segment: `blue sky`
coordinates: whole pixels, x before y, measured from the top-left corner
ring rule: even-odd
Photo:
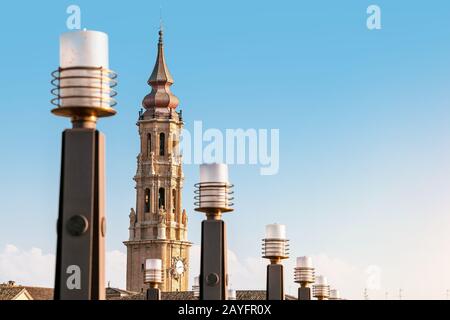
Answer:
[[[343,295],[360,299],[366,280],[364,276],[367,266],[376,265],[382,272],[380,289],[370,293],[375,297],[383,297],[385,291],[396,292],[402,286],[406,297],[426,297],[443,298],[450,284],[448,246],[450,239],[450,125],[450,4],[446,1],[230,1],[197,1],[48,1],[30,2],[20,1],[4,3],[0,12],[2,111],[0,173],[0,249],[10,243],[24,250],[34,247],[53,254],[56,240],[55,226],[58,202],[61,131],[69,125],[69,121],[50,115],[50,72],[58,67],[58,35],[66,31],[67,5],[78,4],[82,11],[82,27],[107,32],[110,38],[110,67],[119,74],[118,116],[100,121],[99,127],[107,136],[107,180],[108,250],[126,251],[122,241],[128,237],[128,214],[135,201],[133,180],[139,141],[135,123],[142,99],[149,90],[146,82],[154,63],[161,4],[164,19],[166,58],[175,82],[172,90],[179,98],[187,129],[192,128],[194,120],[202,120],[204,128],[280,128],[280,172],[274,176],[260,176],[257,166],[232,166],[229,171],[235,187],[236,211],[224,217],[228,224],[229,246],[244,266],[259,255],[265,225],[274,222],[287,224],[293,256],[318,255],[333,264],[338,260],[342,269],[330,267],[330,279],[342,287]],[[190,215],[189,239],[198,244],[202,215],[193,211],[193,185],[198,179],[198,166],[186,165],[185,173],[184,205]],[[379,5],[382,13],[382,30],[370,31],[366,28],[366,8],[373,3]],[[263,283],[245,284],[241,286],[262,287]],[[355,273],[355,279],[341,279]],[[427,282],[420,278],[423,273],[427,275]],[[345,270],[332,275],[334,269]]]

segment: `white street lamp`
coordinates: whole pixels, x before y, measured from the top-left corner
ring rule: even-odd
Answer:
[[[298,300],[311,300],[311,286],[315,280],[315,273],[311,257],[302,256],[297,258],[296,268],[294,270],[294,281],[300,285],[298,292]]]
[[[286,237],[286,226],[281,224],[271,224],[266,226],[266,231],[262,246],[262,251],[263,258],[269,259],[270,263],[267,267],[267,285],[266,294],[267,300],[284,300],[285,297],[284,292],[283,266],[280,261],[289,257],[289,248],[288,241]]]

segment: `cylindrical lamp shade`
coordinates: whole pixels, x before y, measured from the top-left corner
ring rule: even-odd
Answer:
[[[236,290],[232,289],[229,289],[228,292],[228,300],[236,300],[237,298]]]
[[[209,208],[214,209],[219,209],[222,211],[231,211],[230,207],[234,204],[230,203],[232,199],[231,194],[232,194],[231,190],[232,186],[229,182],[228,173],[228,167],[226,164],[216,163],[204,164],[200,165],[200,182],[195,186],[199,189],[196,190],[196,204],[198,211],[204,211]]]
[[[64,33],[60,36],[60,66],[58,73],[54,73],[54,79],[53,84],[57,87],[52,92],[58,97],[51,101],[60,108],[53,113],[65,116],[70,116],[76,113],[86,115],[105,116],[112,115],[115,113],[112,107],[116,103],[112,98],[115,94],[111,87],[115,86],[115,74],[109,70],[108,35],[105,33],[97,31],[72,31]]]
[[[162,260],[160,259],[146,259],[145,269],[148,270],[162,270]]]
[[[317,299],[322,300],[328,299],[330,295],[330,286],[329,286],[327,278],[323,276],[317,276],[316,281],[313,287],[313,294]]]
[[[209,164],[204,164],[200,165],[200,183],[228,183],[228,168],[226,164],[218,163],[213,163]]]
[[[281,224],[270,224],[266,226],[266,230],[265,237],[267,239],[278,239],[285,240],[286,238],[286,226]]]
[[[60,68],[79,67],[98,67],[109,68],[108,37],[106,33],[95,31],[86,31],[74,31],[63,33],[60,37]]]
[[[162,283],[162,260],[160,259],[146,259],[145,266],[145,283]]]
[[[271,224],[266,226],[265,239],[263,239],[263,257],[270,259],[275,258],[283,258],[281,259],[287,258],[289,254],[289,250],[288,241],[286,238],[286,226],[281,224]]]
[[[316,284],[319,285],[328,285],[328,280],[325,276],[321,276],[321,275],[317,277],[316,280]]]
[[[194,297],[198,298],[200,295],[200,287],[199,278],[198,276],[194,278],[194,283],[192,287],[193,293],[194,293]]]
[[[306,286],[310,284],[314,283],[315,280],[314,269],[311,257],[303,256],[301,257],[297,257],[297,261],[295,270],[294,271],[294,279],[296,283],[300,283],[302,286]]]
[[[311,257],[303,256],[301,257],[297,257],[297,262],[296,266],[299,268],[313,268],[312,258]]]
[[[332,300],[340,300],[340,292],[338,290],[334,289],[332,290],[330,290],[330,295],[329,299]]]

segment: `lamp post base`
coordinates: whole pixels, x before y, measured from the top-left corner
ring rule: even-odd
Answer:
[[[54,300],[105,300],[104,261],[104,239],[105,235],[104,198],[104,137],[100,132],[92,128],[76,128],[64,130],[62,142],[62,156],[59,211],[57,226],[57,250]]]
[[[311,292],[311,288],[307,287],[300,287],[298,290],[298,300],[311,300],[312,295]]]
[[[269,264],[267,267],[267,283],[266,296],[267,300],[284,300],[285,298],[284,294],[283,275],[283,265],[279,264]]]
[[[200,287],[200,300],[227,300],[227,287],[226,244],[226,228],[223,220],[209,219],[202,222],[201,258]]]
[[[161,300],[161,292],[159,288],[148,288],[146,294],[146,299],[149,300]]]

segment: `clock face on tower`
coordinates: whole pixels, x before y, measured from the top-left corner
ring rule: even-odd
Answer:
[[[172,277],[176,279],[180,278],[185,272],[186,270],[185,259],[184,259],[180,257],[174,257],[173,260],[171,271]]]
[[[179,259],[176,263],[175,268],[176,273],[180,275],[184,273],[184,263],[180,260]]]

